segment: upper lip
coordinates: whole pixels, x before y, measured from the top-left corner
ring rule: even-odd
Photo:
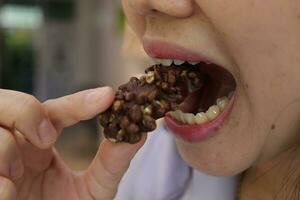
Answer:
[[[169,59],[186,61],[193,62],[204,62],[219,64],[221,64],[211,58],[209,58],[203,54],[200,54],[192,51],[185,47],[170,43],[158,40],[144,39],[143,40],[143,46],[145,51],[148,55],[149,56],[153,58],[164,59]]]
[[[186,47],[182,45],[178,45],[174,43],[166,42],[162,40],[157,39],[153,39],[144,37],[142,41],[145,52],[151,57],[153,58],[162,59],[179,60],[191,62],[202,62],[211,63],[219,66],[220,67],[224,68],[229,72],[231,73],[236,83],[237,83],[237,81],[233,68],[233,64],[232,62],[222,55],[210,56],[212,55],[208,56],[207,55],[205,51],[203,51],[204,47],[199,47],[199,51],[202,50],[201,53],[197,51],[197,52],[190,50]],[[216,47],[212,47],[210,48],[214,48]]]

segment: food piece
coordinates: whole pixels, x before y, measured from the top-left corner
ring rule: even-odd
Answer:
[[[116,93],[114,102],[110,108],[99,116],[99,122],[104,128],[104,134],[107,139],[113,142],[118,142],[137,143],[141,138],[143,133],[151,132],[156,129],[156,120],[164,116],[167,112],[177,110],[179,106],[187,95],[199,89],[203,85],[204,77],[202,73],[196,68],[189,65],[182,64],[180,67],[175,65],[169,66],[155,65],[145,70],[146,74],[139,78],[132,77],[128,83],[121,85]]]

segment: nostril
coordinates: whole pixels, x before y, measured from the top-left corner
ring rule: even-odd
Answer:
[[[151,8],[152,13],[154,13],[159,12],[170,16],[177,17],[188,17],[192,15],[193,11],[193,4],[191,0],[149,0],[149,5]]]
[[[129,6],[127,7],[133,9],[131,10],[137,13],[142,16],[147,15],[153,12],[152,10],[153,7],[149,4],[149,0],[126,0],[128,1],[123,1],[125,2],[124,4],[125,10],[126,8],[126,4]]]
[[[149,16],[155,16],[159,14],[161,12],[159,10],[155,9],[151,9],[149,13]]]
[[[179,0],[181,1],[175,0],[127,0],[128,5],[132,8],[132,10],[139,14],[144,16],[146,15],[150,15],[160,13],[175,17],[188,17],[193,14],[193,5],[192,0]]]

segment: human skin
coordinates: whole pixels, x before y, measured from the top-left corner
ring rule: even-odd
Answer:
[[[220,1],[212,0],[122,0],[129,23],[140,40],[145,37],[158,39],[183,46],[195,52],[219,59],[234,76],[237,83],[237,100],[228,120],[215,136],[194,145],[177,139],[177,146],[184,160],[194,168],[212,175],[235,175],[247,169],[241,189],[240,199],[271,199],[280,188],[281,184],[285,184],[287,193],[294,191],[292,187],[297,180],[299,165],[299,142],[300,94],[298,88],[300,84],[299,72],[300,22],[300,1],[284,0],[251,0]],[[112,91],[97,91],[105,96],[95,96],[94,103],[83,104],[85,98],[88,94],[86,92],[41,103],[31,96],[12,91],[0,90],[0,125],[0,199],[10,200],[15,199],[54,199],[111,199],[115,194],[120,178],[126,170],[132,157],[145,141],[133,146],[125,144],[112,144],[104,140],[94,161],[86,171],[79,173],[70,170],[62,161],[52,147],[61,129],[94,116],[105,110],[113,100]],[[47,119],[52,126],[51,131],[43,131],[49,139],[43,144],[35,131],[42,119]],[[292,178],[287,181],[283,181],[286,176],[292,173]],[[278,195],[278,199],[292,199]]]
[[[55,149],[54,145],[57,138],[63,128],[70,126],[82,120],[90,119],[107,109],[114,99],[112,88],[105,87],[83,91],[72,95],[50,100],[42,103],[30,95],[14,91],[0,89],[0,111],[1,109],[0,121],[0,200],[82,200],[97,199],[104,200],[113,199],[122,176],[127,169],[132,158],[145,141],[145,136],[141,142],[135,145],[123,144],[114,144],[104,139],[101,143],[98,152],[90,166],[84,171],[74,171],[67,167]]]
[[[293,170],[299,173],[299,154],[300,128],[299,124],[300,120],[300,59],[299,55],[300,47],[300,0],[269,0],[265,1],[255,0],[122,0],[128,23],[142,43],[146,40],[157,40],[181,46],[192,51],[221,61],[222,66],[232,73],[237,83],[236,94],[236,101],[233,110],[225,124],[218,130],[216,135],[198,143],[188,143],[177,138],[176,142],[180,153],[185,161],[194,168],[211,175],[224,176],[236,175],[247,170],[241,191],[248,195],[240,197],[245,199],[257,192],[258,197],[268,192],[265,199],[272,198],[271,193],[278,189],[278,184],[268,184],[266,191],[258,191],[267,181],[272,182],[277,173],[281,171],[282,177],[290,170],[285,164],[292,159]],[[267,170],[271,172],[268,179],[260,179],[254,188],[252,183],[263,174],[267,174]],[[277,169],[279,164],[283,168]]]

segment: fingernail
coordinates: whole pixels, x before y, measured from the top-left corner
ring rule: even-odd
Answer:
[[[19,178],[23,175],[23,171],[24,169],[22,164],[22,160],[19,158],[15,160],[12,164],[10,168],[10,175],[13,180],[15,180]]]
[[[111,89],[110,87],[103,87],[101,88],[93,89],[87,94],[86,99],[86,103],[88,104],[93,103],[99,101],[99,99],[103,98],[104,97],[108,94]]]
[[[48,119],[44,119],[39,126],[38,131],[40,139],[44,144],[53,144],[56,140],[57,136],[56,132],[54,128],[50,123]]]

